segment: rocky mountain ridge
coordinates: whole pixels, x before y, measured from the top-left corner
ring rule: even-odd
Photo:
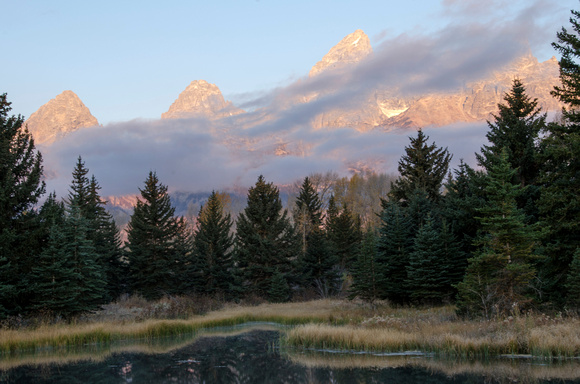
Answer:
[[[25,123],[29,130],[32,134],[36,144],[48,145],[79,129],[99,125],[98,121],[75,93],[69,90],[66,90],[42,106],[28,118]]]
[[[554,58],[541,63],[530,53],[497,70],[487,78],[466,84],[459,89],[444,93],[437,93],[408,97],[384,84],[376,84],[358,99],[343,107],[326,110],[316,115],[309,122],[314,129],[350,127],[362,132],[377,129],[387,131],[432,126],[441,126],[459,122],[484,121],[491,118],[491,114],[497,112],[497,104],[502,103],[505,93],[511,89],[513,79],[518,78],[523,82],[530,97],[538,99],[538,104],[544,111],[561,109],[561,104],[549,94],[559,80],[558,61]],[[255,112],[251,118],[246,118],[245,111],[226,101],[218,87],[204,80],[195,80],[190,83],[160,118],[165,119],[192,118],[198,117],[214,122],[219,135],[227,145],[241,146],[251,148],[256,143],[261,146],[261,140],[232,135],[222,126],[250,127],[261,122],[267,122],[272,119],[267,110]],[[49,144],[76,130],[98,124],[96,119],[72,91],[65,91],[43,106],[28,119],[27,123],[38,144]],[[373,52],[368,36],[361,30],[357,30],[344,38],[316,63],[309,72],[309,79],[318,78],[322,73],[342,70],[358,65],[368,58],[372,58]],[[286,100],[283,109],[317,100],[321,95],[316,92]],[[292,144],[279,137],[273,151],[280,156],[292,154]],[[218,124],[224,118],[235,118],[232,124]],[[298,152],[309,146],[305,143],[300,145]]]

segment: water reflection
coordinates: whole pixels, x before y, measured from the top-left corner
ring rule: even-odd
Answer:
[[[60,350],[63,360],[57,361],[58,355],[49,363],[49,356],[23,356],[19,363],[14,357],[10,362],[0,359],[0,382],[5,383],[208,383],[431,383],[487,383],[520,382],[541,383],[556,379],[563,383],[580,383],[580,364],[576,361],[545,365],[530,361],[461,362],[448,360],[438,360],[432,357],[356,355],[282,349],[278,347],[279,331],[258,329],[243,330],[235,329],[228,336],[191,335],[187,338],[175,339],[121,346],[109,346],[109,350],[100,350],[95,346],[89,347],[92,351],[83,355],[80,350],[67,355]]]

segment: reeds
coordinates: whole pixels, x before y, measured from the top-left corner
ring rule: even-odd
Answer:
[[[50,349],[93,344],[132,339],[153,339],[161,337],[172,336],[197,332],[201,329],[237,325],[250,322],[273,322],[285,325],[294,325],[312,322],[325,322],[335,324],[340,323],[332,317],[333,309],[332,301],[322,300],[312,303],[266,304],[254,307],[230,307],[201,316],[195,316],[185,320],[150,320],[129,323],[123,322],[102,322],[83,324],[71,324],[44,325],[34,329],[8,330],[0,331],[0,354],[12,354],[20,351]]]
[[[474,358],[482,358],[501,355],[528,355],[547,358],[567,358],[580,356],[580,322],[577,318],[551,319],[547,316],[530,314],[522,317],[491,321],[466,321],[455,319],[443,321],[440,315],[431,315],[418,311],[415,317],[405,317],[390,315],[374,317],[363,321],[359,325],[333,326],[322,324],[306,324],[287,331],[283,341],[286,345],[315,349],[349,350],[383,352],[422,351],[455,357]]]

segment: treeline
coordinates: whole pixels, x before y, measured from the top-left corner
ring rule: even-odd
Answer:
[[[51,314],[68,317],[96,309],[124,293],[138,294],[152,300],[168,295],[207,295],[226,300],[237,300],[252,295],[275,302],[345,293],[372,303],[385,299],[396,304],[434,304],[454,302],[462,315],[490,317],[506,315],[533,308],[580,308],[580,131],[580,67],[574,60],[580,56],[580,41],[563,28],[554,47],[561,52],[560,75],[562,85],[554,88],[553,95],[565,104],[560,121],[548,123],[535,101],[529,98],[521,81],[516,79],[489,124],[488,143],[477,155],[479,171],[462,162],[456,170],[449,172],[450,152],[430,141],[421,129],[411,140],[399,162],[399,176],[386,191],[384,175],[327,180],[319,174],[304,178],[287,210],[283,208],[279,189],[261,175],[247,194],[247,204],[235,220],[224,210],[227,196],[213,191],[192,227],[184,218],[176,217],[166,188],[153,171],[148,175],[127,227],[127,241],[122,245],[119,232],[99,193],[100,187],[80,157],[73,171],[69,195],[61,202],[52,193],[39,208],[35,208],[46,189],[42,177],[42,159],[20,116],[8,116],[10,105],[5,94],[0,97],[0,316]],[[573,11],[572,26],[579,33],[578,13]]]

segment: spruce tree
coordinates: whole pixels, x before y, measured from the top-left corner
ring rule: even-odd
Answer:
[[[353,281],[349,291],[349,299],[353,299],[357,297],[373,306],[376,300],[380,299],[379,281],[381,277],[380,272],[380,267],[377,261],[378,239],[374,230],[368,228],[364,233],[363,239],[357,259],[352,272]]]
[[[532,252],[536,244],[537,234],[536,226],[526,225],[524,212],[517,208],[516,199],[522,192],[521,184],[513,184],[512,180],[516,172],[510,167],[507,150],[503,150],[499,159],[488,171],[486,191],[488,198],[486,205],[479,210],[479,219],[482,229],[477,239],[480,248],[470,260],[465,279],[458,285],[459,297],[458,307],[461,313],[478,314],[488,318],[492,315],[503,315],[523,309],[532,299],[529,295],[530,285],[535,274],[533,264],[536,258]]]
[[[330,196],[327,214],[326,229],[326,233],[329,243],[330,251],[334,256],[335,262],[337,262],[341,270],[347,272],[351,269],[356,259],[362,239],[362,233],[360,221],[358,217],[353,218],[353,214],[348,206],[345,202],[340,210],[336,207],[334,196]]]
[[[428,216],[423,224],[419,229],[414,239],[412,250],[409,254],[409,262],[406,268],[407,274],[406,284],[410,292],[410,298],[414,303],[429,304],[438,304],[442,302],[448,292],[450,284],[448,266],[448,256],[440,232],[436,226],[432,217]]]
[[[293,214],[294,221],[299,235],[302,241],[303,252],[306,252],[308,244],[308,238],[311,232],[316,229],[319,229],[322,224],[322,203],[318,194],[311,183],[308,176],[304,180],[295,203],[295,208]]]
[[[314,228],[308,236],[308,243],[305,253],[300,256],[298,268],[301,282],[306,288],[311,287],[315,288],[321,297],[326,297],[337,292],[339,284],[340,277],[337,267],[337,260],[331,248],[325,233],[321,228]]]
[[[189,276],[192,280],[192,289],[196,292],[208,294],[219,294],[223,296],[230,297],[234,291],[233,287],[234,283],[233,270],[235,266],[233,256],[233,236],[231,232],[232,222],[230,214],[225,214],[221,200],[214,190],[209,197],[207,202],[200,210],[198,217],[198,226],[194,233],[192,260]]]
[[[532,185],[536,183],[540,166],[538,157],[539,149],[537,144],[540,131],[545,127],[546,114],[540,114],[541,110],[537,105],[537,99],[530,99],[523,84],[519,79],[515,79],[511,89],[504,97],[505,104],[498,104],[499,114],[492,114],[494,121],[488,121],[489,130],[486,135],[491,145],[484,145],[481,150],[482,154],[476,154],[479,165],[487,169],[491,167],[493,163],[498,161],[503,148],[507,151],[508,161],[512,168],[516,170],[514,182],[519,183],[523,186]]]
[[[74,203],[66,208],[66,218],[63,227],[64,242],[62,244],[61,254],[72,262],[72,271],[74,278],[71,285],[75,296],[74,306],[69,309],[70,314],[75,315],[84,312],[96,310],[106,301],[106,283],[104,269],[99,263],[99,256],[93,243],[89,238],[89,234],[91,230],[88,220],[83,216],[79,207]]]
[[[407,202],[416,190],[422,190],[427,194],[428,198],[434,201],[438,201],[441,196],[440,190],[444,179],[448,171],[449,163],[452,157],[449,153],[447,149],[439,148],[433,142],[430,146],[427,143],[428,138],[420,128],[416,138],[410,138],[411,142],[410,146],[405,147],[405,154],[399,161],[398,169],[400,176],[395,182],[391,184],[390,198],[396,201]]]
[[[574,254],[567,277],[566,281],[567,295],[567,307],[573,308],[577,311],[580,311],[580,247]]]
[[[572,31],[563,28],[557,35],[558,41],[551,45],[563,55],[559,62],[561,86],[556,86],[551,94],[565,104],[562,113],[564,122],[548,124],[541,143],[542,150],[540,184],[542,188],[540,199],[538,203],[542,226],[549,229],[544,239],[543,253],[547,256],[547,261],[540,266],[540,279],[543,283],[547,300],[559,306],[564,306],[566,297],[561,294],[561,287],[566,285],[566,279],[574,254],[580,246],[580,184],[580,112],[578,108],[580,104],[580,40],[578,36],[580,29],[580,13],[573,10],[571,19]]]
[[[297,258],[300,252],[299,243],[295,230],[288,217],[287,211],[283,210],[278,188],[271,183],[267,183],[261,174],[255,185],[248,190],[247,206],[239,216],[237,222],[236,244],[238,264],[244,277],[246,289],[262,297],[268,297],[268,292],[270,288],[272,277],[276,269],[285,276],[291,273],[292,264]]]
[[[409,256],[412,249],[413,231],[410,217],[397,202],[390,202],[384,201],[381,216],[381,224],[379,231],[377,262],[380,272],[380,276],[378,284],[380,293],[382,299],[389,299],[391,302],[399,304],[407,303],[410,297],[407,284],[407,268],[409,265]]]
[[[474,241],[477,235],[480,226],[479,222],[476,218],[478,209],[483,207],[485,202],[484,189],[484,181],[485,175],[481,172],[477,172],[461,160],[458,169],[454,170],[455,177],[450,176],[445,185],[446,192],[443,203],[442,211],[442,215],[449,227],[450,231],[459,242],[460,250],[464,255],[468,255],[475,251]],[[465,266],[468,264],[465,259]]]
[[[19,313],[29,300],[29,288],[22,277],[27,276],[35,262],[35,258],[40,250],[35,247],[35,243],[30,242],[31,233],[36,231],[37,216],[33,208],[45,191],[45,185],[42,179],[42,158],[40,153],[35,150],[34,140],[28,131],[23,125],[25,119],[21,116],[9,116],[10,104],[5,93],[0,95],[0,318],[13,314]]]
[[[66,317],[77,311],[77,305],[78,295],[76,283],[83,279],[76,270],[72,252],[66,252],[69,240],[66,236],[66,221],[64,204],[57,201],[55,194],[50,194],[48,198],[43,204],[40,211],[40,215],[45,223],[47,232],[47,242],[43,250],[39,255],[33,268],[27,279],[33,293],[30,308],[33,311],[45,314],[49,313]]]
[[[172,207],[167,187],[160,183],[156,173],[150,172],[145,182],[145,187],[140,189],[141,197],[137,202],[127,228],[128,240],[126,244],[128,249],[129,275],[130,287],[134,293],[138,293],[149,299],[156,299],[166,295],[181,293],[184,287],[184,262],[189,256],[188,254],[191,250],[187,243],[190,241],[185,224],[182,218],[178,219],[173,216],[176,208]]]
[[[271,278],[270,283],[270,287],[268,291],[268,298],[270,302],[279,303],[288,301],[290,294],[290,289],[285,277],[278,268],[276,268]]]

